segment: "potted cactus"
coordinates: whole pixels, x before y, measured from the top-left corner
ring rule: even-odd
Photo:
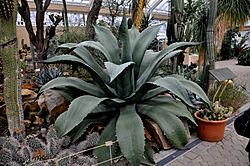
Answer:
[[[202,140],[213,142],[221,141],[224,137],[224,133],[226,124],[230,116],[233,114],[234,110],[232,107],[225,107],[221,105],[220,105],[219,101],[215,101],[212,106],[212,110],[211,110],[207,108],[197,111],[194,115],[196,119],[196,121],[198,125],[197,133],[198,137]]]

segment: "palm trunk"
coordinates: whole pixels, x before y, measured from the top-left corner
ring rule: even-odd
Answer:
[[[143,9],[146,5],[146,0],[138,0],[137,3],[137,5],[133,13],[133,19],[134,19],[133,21],[135,26],[139,31],[141,24],[141,22],[143,14]]]
[[[24,133],[23,114],[21,96],[21,83],[19,79],[17,59],[17,55],[18,47],[17,49],[16,26],[16,2],[18,2],[14,0],[8,1],[10,0],[5,0],[1,2],[5,4],[5,8],[1,6],[1,14],[3,10],[6,16],[0,15],[0,35],[0,41],[1,45],[0,50],[0,55],[2,59],[3,63],[3,71],[5,79],[4,80],[4,98],[7,110],[6,113],[8,121],[8,126],[11,136],[16,135],[14,134],[23,135]]]

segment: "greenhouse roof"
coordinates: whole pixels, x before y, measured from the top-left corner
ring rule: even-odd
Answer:
[[[170,9],[170,0],[148,0],[146,7],[145,12],[152,13],[155,15],[161,16],[163,17],[158,17],[166,20],[168,18],[163,16],[168,16]],[[70,5],[79,5],[87,7],[91,7],[93,2],[93,0],[66,0],[67,4]],[[51,3],[62,3],[62,0],[51,0]],[[117,0],[120,1],[122,0]]]

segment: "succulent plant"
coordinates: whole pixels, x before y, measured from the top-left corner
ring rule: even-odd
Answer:
[[[221,104],[217,101],[213,103],[212,108],[214,109],[210,110],[206,108],[201,111],[198,116],[203,119],[208,120],[217,121],[226,119],[232,115],[234,111],[233,107],[225,107],[221,105],[219,105]]]
[[[136,166],[141,164],[142,160],[150,156],[143,153],[147,151],[145,147],[146,142],[144,130],[143,121],[147,118],[151,119],[158,124],[169,141],[174,147],[179,148],[183,147],[188,141],[187,131],[179,117],[184,117],[195,123],[193,117],[186,107],[194,107],[189,98],[187,91],[197,94],[204,101],[209,105],[211,105],[206,95],[198,85],[177,75],[173,75],[164,77],[154,77],[154,75],[161,64],[166,60],[183,51],[182,49],[200,43],[190,43],[186,42],[174,43],[161,51],[154,54],[145,54],[147,48],[157,34],[160,26],[150,26],[141,33],[134,27],[128,31],[126,19],[124,17],[119,30],[119,37],[118,41],[109,29],[101,26],[95,26],[95,30],[98,41],[86,41],[79,43],[67,43],[58,47],[66,49],[65,54],[52,57],[44,61],[44,63],[69,63],[81,65],[85,69],[91,74],[93,80],[89,82],[83,80],[75,77],[62,77],[51,80],[40,89],[40,93],[48,89],[59,89],[68,98],[76,93],[80,95],[72,101],[67,111],[61,114],[56,120],[55,125],[59,136],[71,135],[73,140],[77,140],[90,124],[100,121],[106,125],[100,137],[99,145],[103,144],[108,140],[118,140],[119,146],[122,153],[131,164]],[[100,162],[108,159],[109,155],[108,147],[107,150],[99,149],[93,151]],[[89,51],[88,47],[98,50],[105,59],[100,65],[95,58],[94,51]],[[158,96],[164,92],[168,92],[169,96]]]
[[[44,68],[40,71],[38,73],[36,77],[36,82],[39,87],[43,86],[45,84],[51,80],[55,78],[60,77],[63,75],[62,68],[58,68],[54,67],[44,66]]]

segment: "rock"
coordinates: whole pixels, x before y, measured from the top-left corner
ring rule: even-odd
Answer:
[[[35,116],[35,122],[34,120],[33,124],[38,125],[39,125],[43,124],[44,120],[38,116]]]
[[[31,121],[29,120],[24,120],[24,124],[26,128],[29,127],[30,127],[31,123]]]
[[[69,105],[68,103],[63,96],[58,93],[57,91],[53,90],[45,90],[42,95],[39,96],[38,103],[39,106],[41,111],[40,112],[39,114],[42,114],[47,116],[46,118],[49,123],[53,123],[60,114],[67,110]],[[47,110],[47,114],[46,112]]]
[[[25,57],[25,60],[30,61],[32,61],[32,56],[33,55],[29,54]]]
[[[22,98],[23,102],[33,100],[35,100],[37,96],[37,92],[36,94],[34,91],[27,89],[22,89]]]
[[[21,89],[36,89],[37,87],[37,85],[33,83],[22,83],[21,87],[23,88]]]

